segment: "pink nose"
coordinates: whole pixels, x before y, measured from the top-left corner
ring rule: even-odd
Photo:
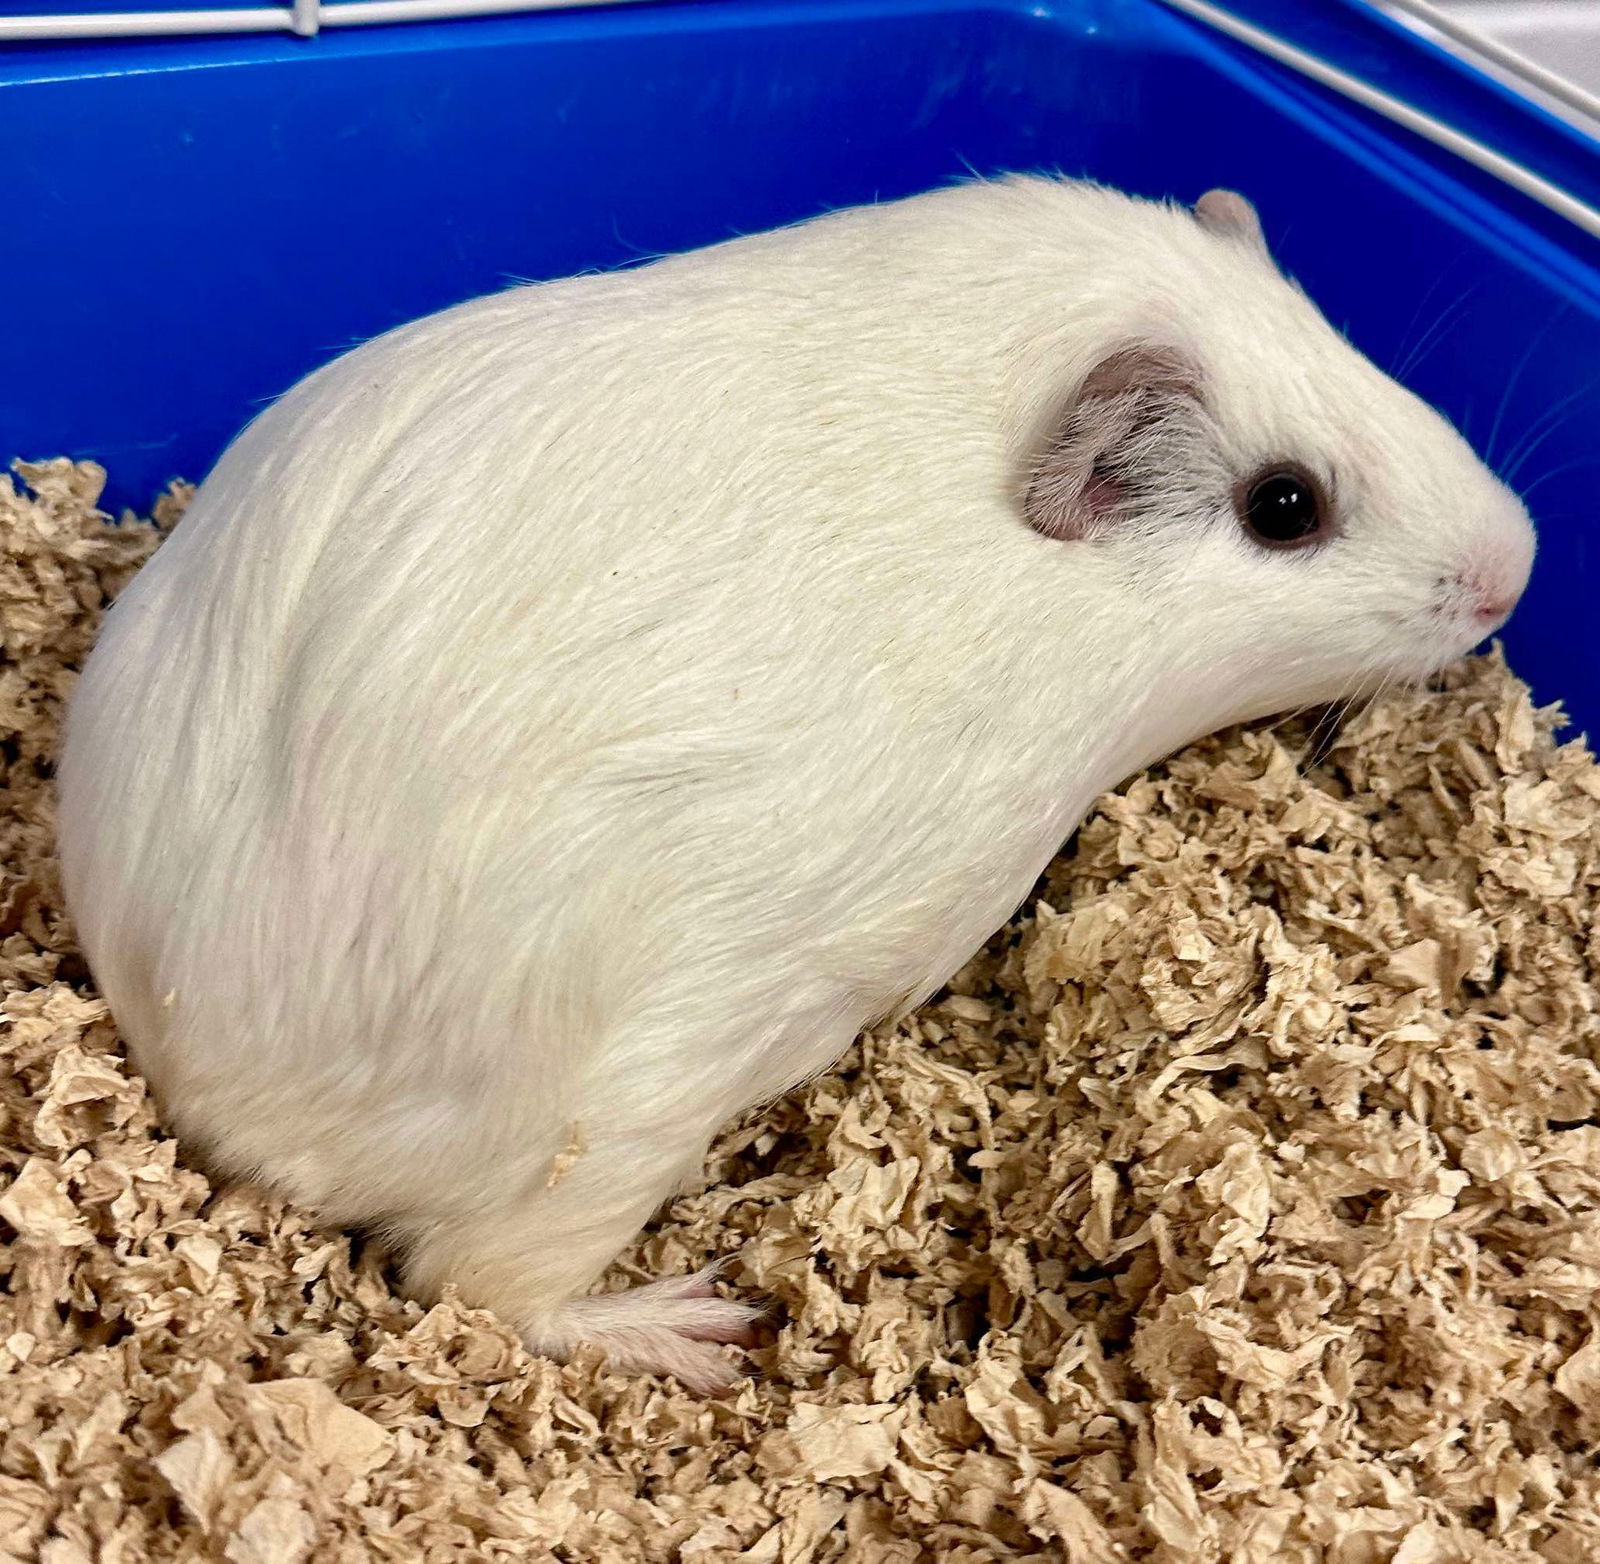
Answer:
[[[1452,584],[1467,597],[1472,615],[1484,625],[1495,624],[1507,618],[1515,607],[1520,597],[1520,590],[1507,587],[1503,574],[1496,579],[1496,573],[1473,567],[1468,567],[1457,572]]]

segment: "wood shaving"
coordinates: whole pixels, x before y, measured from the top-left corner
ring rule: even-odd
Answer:
[[[52,857],[49,773],[61,706],[103,608],[181,512],[187,490],[163,496],[155,526],[98,514],[99,469],[59,461],[20,469],[21,490],[0,483],[0,1241],[0,1559],[62,1564],[404,1560],[745,1561],[749,1564],[1050,1558],[1081,1564],[1446,1564],[1600,1559],[1600,926],[1600,770],[1494,657],[1453,668],[1435,694],[1390,696],[1352,720],[1312,763],[1309,728],[1242,729],[1198,745],[1104,799],[1021,914],[920,1014],[862,1038],[836,1070],[724,1133],[700,1186],[676,1200],[615,1268],[610,1286],[686,1271],[734,1254],[733,1280],[776,1301],[782,1328],[735,1399],[707,1404],[665,1383],[532,1359],[494,1318],[448,1299],[428,1311],[394,1294],[382,1254],[253,1189],[213,1189],[166,1136],[71,943]]]
[[[575,1122],[569,1126],[567,1139],[562,1148],[552,1158],[550,1171],[546,1179],[546,1188],[553,1189],[565,1180],[587,1151],[588,1146],[583,1124]]]

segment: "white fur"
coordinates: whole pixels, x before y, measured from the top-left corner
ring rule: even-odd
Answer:
[[[1525,513],[1440,418],[1357,356],[1246,235],[1090,186],[1015,178],[964,185],[609,274],[522,288],[460,306],[367,343],[305,380],[238,437],[167,544],[116,605],[75,697],[62,767],[61,842],[70,898],[91,965],[172,1125],[223,1166],[399,1240],[422,1296],[451,1280],[556,1354],[582,1339],[710,1388],[730,1372],[707,1339],[738,1338],[751,1311],[730,1302],[711,1320],[698,1282],[598,1301],[579,1298],[733,1114],[828,1066],[858,1030],[927,996],[1007,917],[1099,792],[1206,730],[1433,670],[1483,636],[1462,593],[1483,580],[1520,592],[1533,549]],[[1119,342],[1175,347],[1202,368],[1203,414],[1165,502],[1106,538],[1056,542],[1024,523],[1017,496],[1074,387]],[[1271,553],[1245,536],[1230,486],[1288,456],[1332,486],[1343,535],[1311,551]],[[561,1176],[575,1123],[587,1147]]]

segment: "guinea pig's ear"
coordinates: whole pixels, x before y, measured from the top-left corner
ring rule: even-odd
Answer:
[[[1199,401],[1201,376],[1197,365],[1177,350],[1149,343],[1118,348],[1100,361],[1086,377],[1030,473],[1022,499],[1028,523],[1043,536],[1063,541],[1102,537],[1114,532],[1120,519],[1126,516],[1140,448],[1187,404],[1191,408]]]
[[[1270,252],[1256,210],[1250,201],[1237,192],[1219,188],[1206,191],[1195,204],[1194,215],[1202,228],[1218,236],[1242,241],[1267,256]]]

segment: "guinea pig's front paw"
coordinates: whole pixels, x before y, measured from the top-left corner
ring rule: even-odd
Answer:
[[[564,1358],[582,1344],[602,1348],[612,1368],[637,1372],[671,1374],[689,1391],[705,1395],[727,1394],[743,1379],[743,1371],[718,1348],[723,1345],[754,1346],[757,1324],[765,1312],[760,1306],[722,1297],[714,1289],[719,1267],[713,1266],[688,1276],[670,1278],[620,1293],[587,1296],[569,1301],[549,1323],[523,1332],[530,1350]]]

